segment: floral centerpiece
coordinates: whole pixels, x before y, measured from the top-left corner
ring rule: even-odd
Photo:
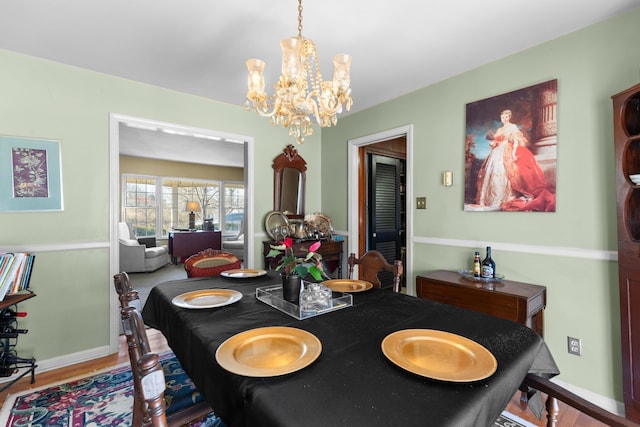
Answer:
[[[297,257],[294,255],[293,244],[293,239],[287,236],[281,244],[277,245],[272,245],[267,257],[274,258],[282,256],[275,270],[280,271],[287,277],[292,275],[296,275],[303,279],[308,273],[315,279],[319,281],[323,280],[323,277],[328,277],[324,271],[322,263],[322,256],[316,252],[321,245],[320,241],[314,242],[309,248],[305,256]]]

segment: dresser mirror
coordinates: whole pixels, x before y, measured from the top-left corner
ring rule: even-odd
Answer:
[[[299,155],[293,145],[289,145],[284,148],[282,153],[274,159],[273,163],[274,175],[274,211],[282,212],[290,218],[304,218],[305,189],[306,179],[306,161]]]

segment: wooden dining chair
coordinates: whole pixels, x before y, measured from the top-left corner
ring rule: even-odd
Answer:
[[[142,316],[139,309],[140,301],[138,294],[132,287],[128,276],[125,271],[114,276],[114,284],[120,300],[122,329],[126,337],[134,388],[134,398],[132,416],[132,427],[148,427],[182,426],[196,420],[204,427],[211,426],[225,426],[222,422],[213,412],[211,407],[206,403],[189,378],[184,374],[185,384],[175,389],[166,387],[165,377],[163,371],[163,366],[159,356],[151,351]],[[171,366],[170,371],[183,371],[182,367]]]
[[[381,271],[387,271],[393,274],[393,292],[400,292],[400,280],[403,273],[403,266],[401,260],[395,260],[394,264],[390,264],[380,252],[376,250],[371,250],[366,252],[359,258],[356,257],[355,253],[351,253],[348,259],[348,278],[352,279],[354,268],[358,264],[359,278],[372,283],[375,288],[383,286],[378,275]]]
[[[198,277],[219,276],[223,271],[241,268],[241,262],[239,258],[230,252],[208,248],[200,252],[189,257],[184,263],[184,267],[187,273],[187,277]]]
[[[119,298],[121,308],[129,306],[132,306],[141,312],[142,309],[138,291],[133,289],[127,272],[122,272],[114,275],[114,285]]]

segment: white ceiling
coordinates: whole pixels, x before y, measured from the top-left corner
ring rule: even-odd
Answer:
[[[179,1],[159,0],[0,0],[0,48],[222,101],[239,106],[243,104],[246,87],[246,59],[259,58],[267,61],[266,82],[270,88],[280,73],[280,39],[297,35],[297,0],[183,0]],[[640,0],[385,0],[303,0],[303,35],[314,40],[319,51],[323,76],[332,77],[332,55],[348,52],[353,58],[351,72],[353,112],[359,111],[597,22],[640,6]]]

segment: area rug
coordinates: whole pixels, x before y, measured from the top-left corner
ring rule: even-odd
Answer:
[[[0,412],[0,427],[121,427],[130,426],[133,397],[133,385],[129,363],[117,367],[108,369],[90,376],[71,379],[59,384],[52,384],[9,395]],[[491,427],[536,427],[505,410]],[[160,356],[166,378],[179,374],[186,375],[175,367],[180,365],[171,352]],[[190,424],[194,427],[225,427],[218,417],[210,417],[205,420]],[[184,386],[185,378],[176,380],[167,380],[168,386]]]
[[[498,418],[494,423],[493,427],[537,427],[537,426],[517,416],[506,411],[504,411]]]
[[[133,383],[130,366],[128,363],[105,370],[87,377],[75,378],[59,384],[50,384],[8,396],[0,412],[0,426],[13,427],[42,427],[46,426],[63,427],[122,427],[131,425],[133,397]],[[168,387],[179,388],[192,385],[173,354],[169,352],[160,356]],[[196,427],[224,427],[222,420],[211,415],[190,425]]]

